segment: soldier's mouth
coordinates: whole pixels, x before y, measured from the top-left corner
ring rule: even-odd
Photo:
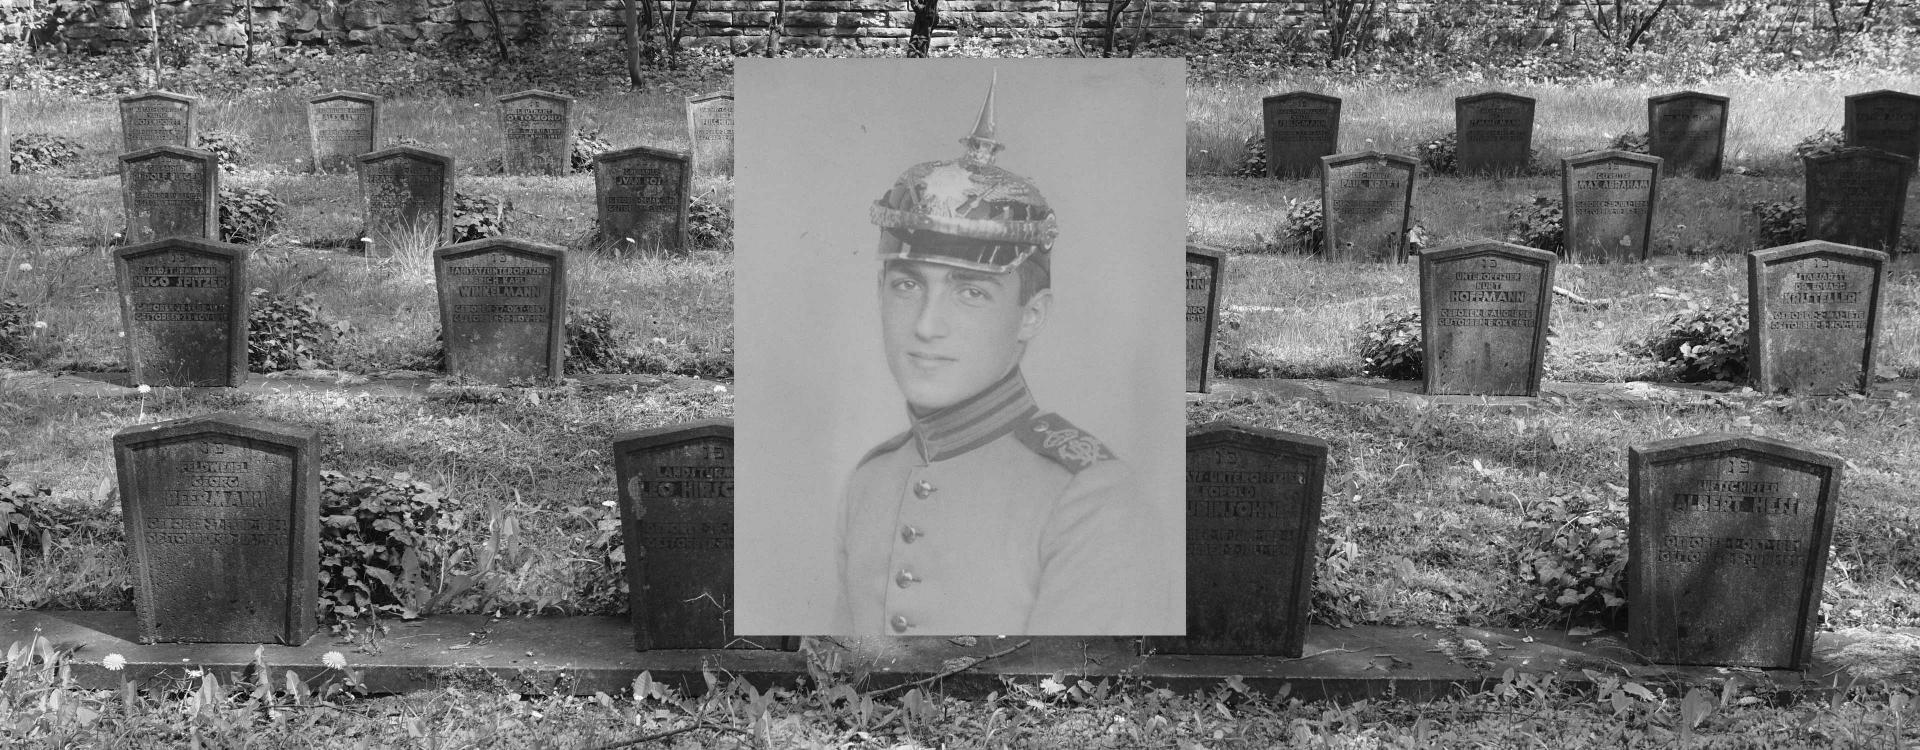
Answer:
[[[907,352],[908,360],[917,367],[925,369],[932,369],[951,362],[955,361],[955,357],[937,355],[921,352]]]

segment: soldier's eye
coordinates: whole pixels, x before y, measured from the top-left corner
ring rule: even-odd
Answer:
[[[918,290],[920,286],[917,280],[907,277],[899,277],[888,282],[889,288],[895,291],[904,293]]]
[[[971,302],[982,302],[991,300],[991,294],[982,288],[974,286],[966,286],[960,288],[957,293],[962,299]]]

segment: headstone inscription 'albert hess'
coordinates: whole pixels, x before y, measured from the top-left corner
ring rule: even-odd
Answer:
[[[1843,137],[1845,146],[1872,148],[1920,160],[1920,95],[1888,90],[1849,95],[1845,99]]]
[[[196,146],[195,98],[165,91],[152,91],[119,98],[123,144],[123,153],[132,153],[159,146],[190,148]]]
[[[687,98],[686,107],[689,137],[693,145],[693,159],[696,170],[733,174],[734,102],[731,92],[715,92]]]
[[[1707,180],[1718,179],[1722,167],[1729,103],[1728,97],[1690,91],[1651,97],[1647,100],[1649,130],[1649,153],[1663,159],[1664,174],[1688,176]]]
[[[1617,150],[1588,153],[1563,159],[1562,175],[1565,239],[1568,257],[1578,262],[1597,263],[1645,262],[1649,259],[1652,228],[1659,195],[1661,158]]]
[[[1311,606],[1327,444],[1318,438],[1218,421],[1189,433],[1187,440],[1187,476],[1186,637],[1145,639],[1144,647],[1166,653],[1301,656]]]
[[[1226,253],[1220,249],[1188,244],[1186,251],[1185,291],[1186,307],[1186,391],[1206,393],[1212,363],[1213,344],[1219,311],[1219,296],[1224,274]]]
[[[1407,258],[1407,242],[1415,172],[1419,162],[1411,157],[1368,151],[1322,158],[1323,258],[1330,261],[1365,261],[1404,263]]]
[[[1770,438],[1721,433],[1692,436],[1630,448],[1628,589],[1631,593],[1629,648],[1659,663],[1804,670],[1810,661],[1843,462],[1836,456],[1803,449]]]
[[[567,285],[564,249],[509,239],[490,238],[442,247],[433,252],[448,373],[497,385],[518,379],[558,380],[563,374]]]
[[[314,430],[227,413],[129,427],[114,436],[115,461],[134,580],[134,595],[140,642],[190,642],[303,644],[315,631],[318,594],[318,438]]]
[[[1749,368],[1758,391],[1821,394],[1868,391],[1873,377],[1880,291],[1888,256],[1881,252],[1821,241],[1811,241],[1749,252]]]
[[[1429,395],[1488,395],[1537,396],[1542,375],[1556,258],[1554,253],[1501,242],[1481,241],[1445,247],[1420,255],[1420,285],[1424,346],[1425,392]]]
[[[1264,97],[1262,101],[1262,114],[1269,176],[1277,178],[1304,178],[1313,176],[1321,169],[1321,158],[1338,153],[1338,135],[1342,102],[1339,98],[1306,91],[1296,91]]]
[[[1528,167],[1531,157],[1531,141],[1535,110],[1535,100],[1529,97],[1499,92],[1489,92],[1475,95],[1459,97],[1455,100],[1456,126],[1456,164],[1461,175],[1487,174],[1519,174]]]
[[[572,97],[539,90],[530,90],[501,96],[497,99],[503,143],[503,166],[505,173],[515,175],[542,175],[563,176],[569,173],[573,135],[571,112],[574,101]]]
[[[216,157],[208,152],[174,146],[160,146],[121,156],[121,180],[126,223],[123,236],[128,243],[141,243],[171,237],[185,237],[215,239],[219,237],[218,211],[219,171]]]
[[[312,170],[316,173],[354,173],[360,155],[375,151],[381,103],[380,97],[353,91],[335,91],[310,99],[307,110]]]
[[[1898,245],[1909,181],[1915,170],[1915,159],[1874,149],[1844,148],[1827,154],[1805,158],[1805,185],[1804,200],[1807,238],[1829,241],[1891,253]]]
[[[411,147],[394,147],[357,157],[362,195],[363,235],[374,240],[375,252],[388,254],[396,243],[405,240],[433,246],[451,241],[455,164],[453,157]]]
[[[642,146],[602,153],[596,157],[595,182],[601,240],[638,250],[678,251],[686,248],[691,178],[690,159],[686,154]]]
[[[206,240],[176,237],[115,250],[115,266],[119,284],[126,355],[133,383],[155,386],[240,387],[246,379],[248,360],[248,301],[245,247]]]

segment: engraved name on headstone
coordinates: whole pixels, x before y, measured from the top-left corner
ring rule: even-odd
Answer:
[[[1489,92],[1475,95],[1459,97],[1455,99],[1456,139],[1456,163],[1460,174],[1517,174],[1525,171],[1531,160],[1531,143],[1536,101],[1528,97],[1499,92]]]
[[[448,373],[496,385],[518,379],[559,380],[563,374],[567,285],[564,249],[510,239],[490,238],[441,247],[433,253]]]
[[[1403,263],[1407,260],[1407,240],[1417,160],[1401,155],[1367,151],[1350,154],[1322,157],[1322,202],[1324,222],[1324,259],[1331,261],[1365,261]]]
[[[1318,173],[1322,165],[1322,157],[1338,153],[1338,137],[1342,99],[1303,90],[1264,97],[1262,101],[1262,114],[1266,145],[1268,176],[1278,178],[1306,178]]]
[[[152,91],[119,98],[123,153],[132,153],[159,146],[190,148],[196,146],[196,102],[194,98],[166,91]]]
[[[174,146],[160,146],[121,156],[121,182],[126,223],[123,236],[128,243],[141,243],[170,237],[219,238],[217,201],[220,175],[215,156],[208,152]]]
[[[1643,262],[1649,259],[1654,217],[1658,206],[1660,158],[1618,150],[1608,150],[1570,157],[1562,160],[1563,211],[1567,256],[1576,263]]]
[[[1872,383],[1879,321],[1879,296],[1888,256],[1881,252],[1822,241],[1810,241],[1748,253],[1749,280],[1749,367],[1757,389],[1765,393],[1786,392],[1812,394],[1867,391]]]
[[[1479,241],[1434,250],[1420,255],[1420,285],[1424,346],[1425,392],[1430,395],[1488,395],[1537,396],[1542,375],[1554,272],[1558,260],[1553,253],[1501,242]]]
[[[1880,90],[1846,96],[1843,135],[1845,146],[1872,148],[1920,160],[1920,95],[1888,90]]]
[[[1688,91],[1648,98],[1649,153],[1664,159],[1664,174],[1670,176],[1678,175],[1710,180],[1719,178],[1722,166],[1729,104],[1728,97]]]
[[[127,359],[133,383],[154,386],[238,387],[246,381],[248,361],[248,295],[245,247],[195,238],[176,237],[117,249],[115,255]]]
[[[373,239],[376,253],[390,254],[391,248],[400,241],[419,242],[431,247],[451,241],[455,170],[455,158],[429,151],[405,146],[386,149],[357,157],[362,198],[363,236]]]
[[[1186,314],[1186,391],[1207,393],[1213,355],[1215,330],[1218,318],[1220,290],[1224,282],[1226,255],[1221,249],[1189,244],[1186,251]]]
[[[596,157],[595,180],[600,232],[604,241],[623,243],[630,237],[632,249],[678,251],[687,248],[688,198],[691,188],[690,158],[687,154],[642,146],[602,153]]]
[[[1806,237],[1892,253],[1898,244],[1909,181],[1915,169],[1914,159],[1874,149],[1844,148],[1827,154],[1805,158],[1805,193]]]
[[[544,175],[563,176],[569,173],[573,134],[571,111],[574,98],[536,89],[501,96],[497,99],[503,143],[503,163],[505,173],[513,175]]]
[[[380,97],[353,91],[335,91],[310,99],[307,110],[312,171],[316,173],[354,173],[360,155],[375,151],[381,104]]]
[[[693,160],[696,169],[721,173],[729,175],[733,174],[734,102],[731,92],[715,92],[688,98],[686,108],[689,135],[693,146]]]

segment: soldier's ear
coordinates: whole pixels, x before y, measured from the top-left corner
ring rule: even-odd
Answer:
[[[1051,288],[1038,291],[1024,304],[1020,326],[1017,338],[1019,342],[1024,343],[1036,336],[1043,327],[1050,313],[1053,300]]]

